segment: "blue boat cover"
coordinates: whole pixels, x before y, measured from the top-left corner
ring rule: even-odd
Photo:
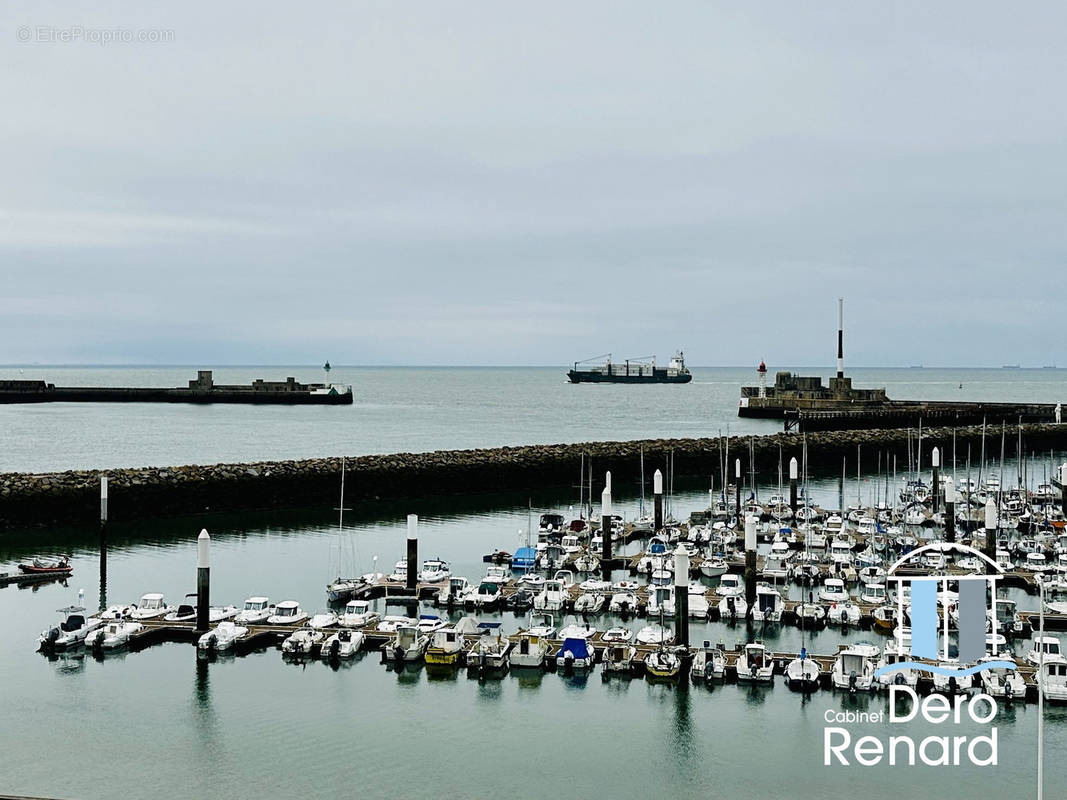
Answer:
[[[661,554],[666,552],[666,545],[662,541],[656,540],[658,541],[654,541],[650,544],[649,553],[654,554]]]
[[[498,622],[478,622],[478,628],[484,631],[486,630],[490,631],[495,630],[500,627],[502,623]]]
[[[588,658],[590,654],[587,641],[581,638],[565,638],[558,655],[562,656],[565,652],[569,651],[574,655],[575,659],[581,659]]]
[[[512,559],[511,565],[513,569],[530,569],[535,565],[536,557],[536,549],[532,547],[521,547],[516,552]]]

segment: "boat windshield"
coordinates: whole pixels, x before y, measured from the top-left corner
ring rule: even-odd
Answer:
[[[295,616],[297,610],[295,606],[286,606],[284,607],[280,607],[277,609],[278,615],[283,617],[288,616]]]

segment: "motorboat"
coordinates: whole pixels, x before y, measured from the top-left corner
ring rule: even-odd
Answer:
[[[182,622],[195,621],[197,617],[197,610],[194,605],[187,603],[179,605],[176,609],[166,614],[162,619],[166,622]],[[208,608],[208,623],[215,623],[234,618],[239,612],[235,606],[217,607],[213,606]]]
[[[579,556],[575,560],[575,567],[579,572],[586,573],[596,573],[600,568],[600,561],[594,554],[586,552]]]
[[[818,688],[821,674],[821,667],[816,661],[808,657],[806,651],[802,649],[801,655],[797,658],[793,659],[785,666],[785,680],[790,689],[800,691],[808,691]]]
[[[346,605],[340,619],[340,624],[345,627],[351,628],[366,627],[378,622],[381,618],[380,612],[372,610],[370,600],[350,600]]]
[[[880,655],[880,649],[871,643],[858,643],[845,646],[840,650],[831,671],[831,680],[833,687],[854,693],[860,691],[871,691],[874,687],[874,673],[877,667],[876,660]]]
[[[828,624],[851,625],[855,626],[859,624],[861,616],[861,608],[850,600],[842,602],[833,603],[827,608],[826,619]]]
[[[419,581],[425,583],[439,583],[449,578],[451,574],[449,563],[440,559],[437,558],[424,560],[421,570],[418,577]]]
[[[138,620],[156,619],[164,616],[169,613],[173,609],[165,603],[163,594],[158,593],[150,593],[144,595],[130,614],[131,619]]]
[[[785,559],[779,558],[772,555],[766,559],[764,568],[761,572],[761,576],[773,581],[784,581],[789,577],[790,569]]]
[[[527,573],[518,580],[518,584],[531,590],[540,591],[544,586],[546,579],[544,576],[533,573]]]
[[[746,619],[748,611],[748,604],[744,597],[737,595],[729,595],[720,599],[717,605],[719,614],[721,620],[733,622]]]
[[[636,635],[636,641],[641,644],[657,645],[664,644],[664,645],[673,643],[674,639],[674,633],[670,627],[657,623],[653,623],[640,629]]]
[[[433,598],[436,605],[448,607],[464,605],[468,595],[472,590],[470,583],[466,577],[451,576],[447,584],[437,591]]]
[[[86,608],[78,606],[70,606],[56,610],[64,620],[57,625],[53,626],[42,632],[38,640],[39,650],[62,650],[80,645],[85,640],[87,635],[104,624],[104,619],[91,617],[86,618],[84,614]]]
[[[538,533],[539,538],[562,535],[563,531],[567,529],[563,515],[556,513],[545,513],[540,516],[539,522]]]
[[[540,593],[534,597],[534,609],[538,611],[547,611],[551,612],[560,610],[563,606],[564,602],[569,598],[569,594],[561,581],[554,579],[545,581],[544,587]]]
[[[872,611],[873,624],[875,628],[885,633],[892,631],[899,623],[898,615],[898,610],[895,606],[889,605],[883,605],[876,608]]]
[[[771,586],[765,583],[759,583],[756,588],[756,601],[752,608],[752,618],[754,622],[771,623],[779,623],[784,612],[785,602],[781,594]]]
[[[712,647],[710,640],[705,640],[702,647],[695,650],[690,672],[692,680],[704,680],[708,682],[715,680],[721,680],[725,674],[725,655],[721,646]]]
[[[72,572],[73,568],[67,556],[63,556],[53,561],[49,561],[35,557],[31,563],[20,563],[18,567],[21,573],[25,574],[40,575],[49,575],[59,577],[69,576]]]
[[[774,671],[774,663],[764,644],[760,640],[746,644],[739,655],[736,666],[738,682],[765,683],[773,683]]]
[[[571,638],[579,638],[590,639],[598,632],[597,628],[592,626],[587,622],[574,622],[561,628],[558,633],[558,638],[562,639]]]
[[[517,641],[510,655],[511,666],[517,668],[541,668],[549,651],[550,646],[547,638],[531,630],[519,632]]]
[[[246,599],[243,607],[235,616],[233,621],[239,625],[263,624],[274,612],[275,606],[270,604],[268,596],[254,596]]]
[[[1033,639],[1033,647],[1026,653],[1026,661],[1033,666],[1037,667],[1041,659],[1041,651],[1044,651],[1044,660],[1063,658],[1059,639],[1054,636],[1035,636]]]
[[[650,678],[664,680],[677,678],[680,673],[682,663],[678,654],[670,649],[663,646],[647,654],[645,660],[646,673]]]
[[[659,615],[661,611],[666,615],[673,616],[675,609],[675,588],[672,584],[671,585],[649,587],[647,606],[647,612],[650,616]]]
[[[438,630],[433,633],[425,653],[425,660],[428,665],[454,665],[458,663],[461,654],[465,643],[465,637],[454,627],[446,627]]]
[[[826,611],[824,607],[815,603],[811,603],[801,602],[795,606],[795,612],[798,618],[806,629],[818,628],[825,624],[826,618]]]
[[[613,642],[603,650],[603,669],[605,675],[632,675],[636,670],[636,663],[639,657],[639,652],[635,646],[626,642]]]
[[[568,673],[578,670],[592,669],[595,662],[595,651],[590,643],[584,638],[565,638],[556,656],[556,668]]]
[[[728,564],[724,558],[716,556],[710,556],[702,560],[700,567],[701,574],[709,578],[717,578],[723,576],[728,570]]]
[[[886,578],[886,570],[879,566],[863,566],[858,571],[858,577],[861,584],[866,585],[876,584],[884,585]]]
[[[487,579],[482,581],[473,593],[468,594],[465,605],[470,604],[477,608],[483,608],[487,609],[495,607],[503,598],[503,591],[502,584]]]
[[[602,610],[606,602],[605,595],[595,592],[584,592],[575,600],[574,607],[576,613],[588,614],[597,613]]]
[[[612,595],[608,606],[611,613],[622,614],[629,614],[636,613],[638,606],[638,598],[633,592],[617,592]]]
[[[231,650],[238,640],[248,635],[250,629],[231,620],[223,620],[216,627],[200,636],[197,643],[198,650],[221,652]]]
[[[1024,619],[1018,614],[1016,601],[997,598],[994,607],[994,619],[996,631],[1009,635],[1016,635],[1022,632],[1025,627]]]
[[[691,585],[688,592],[688,613],[690,618],[702,619],[706,619],[708,615],[710,607],[707,597],[705,587],[699,585],[699,591],[693,591],[693,586]]]
[[[430,614],[420,614],[417,624],[418,629],[423,633],[431,636],[435,631],[448,627],[448,623],[439,616]]]
[[[728,573],[721,576],[719,584],[715,592],[719,597],[739,597],[744,594],[744,585],[740,576],[734,574]]]
[[[507,668],[509,664],[509,652],[511,648],[511,641],[503,635],[500,622],[483,622],[479,624],[480,635],[467,654],[467,666],[487,670],[502,670]]]
[[[885,604],[888,600],[888,596],[886,588],[884,584],[876,583],[870,583],[865,585],[861,588],[859,598],[860,602],[878,606]]]
[[[1067,703],[1067,660],[1062,656],[1051,659],[1047,658],[1039,668],[1039,674],[1037,678],[1045,698],[1054,703]]]
[[[912,660],[910,653],[910,632],[903,636],[903,647],[898,646],[898,641],[896,637],[891,638],[884,646],[876,671],[904,662],[908,662]],[[904,668],[896,668],[891,671],[876,678],[876,688],[887,688],[892,685],[904,685],[912,688],[916,687],[919,677],[919,672],[915,668],[908,667]]]
[[[86,647],[94,649],[111,650],[117,649],[127,645],[132,636],[142,631],[145,627],[141,623],[131,619],[110,621],[88,633],[84,640]]]
[[[412,662],[422,659],[429,644],[430,637],[418,629],[417,625],[407,624],[401,624],[396,627],[395,635],[390,641],[382,646],[387,658],[395,661]]]
[[[385,576],[385,580],[392,582],[402,583],[407,581],[407,576],[408,564],[407,559],[401,559],[395,563],[393,572]]]
[[[830,562],[841,567],[852,564],[854,560],[851,541],[846,539],[836,538],[830,544]]]
[[[623,627],[613,627],[605,631],[601,639],[605,643],[617,644],[630,642],[633,638],[633,633],[630,629]]]
[[[274,609],[274,613],[269,616],[265,622],[269,625],[294,625],[302,623],[307,620],[308,616],[301,608],[297,601],[288,600],[278,603]]]
[[[361,631],[342,629],[333,633],[322,642],[320,654],[323,659],[346,659],[355,656],[361,649],[365,641],[365,634]]]
[[[845,581],[839,578],[827,578],[824,584],[819,591],[819,599],[827,603],[832,603],[845,602],[849,600],[849,594],[845,584]]]
[[[327,600],[332,603],[341,602],[348,599],[365,584],[362,578],[345,578],[340,576],[326,586]]]
[[[376,630],[380,632],[395,633],[400,627],[405,626],[417,627],[417,620],[401,615],[386,615],[377,623]]]
[[[303,628],[295,631],[282,642],[281,649],[284,656],[308,656],[312,654],[313,649],[323,641],[325,637],[324,631],[307,628]]]

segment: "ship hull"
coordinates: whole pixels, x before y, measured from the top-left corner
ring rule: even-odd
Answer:
[[[647,375],[608,375],[600,373],[579,372],[571,369],[567,374],[570,383],[606,383],[629,384],[682,384],[689,383],[692,379],[692,374],[667,375],[665,371],[661,374]]]

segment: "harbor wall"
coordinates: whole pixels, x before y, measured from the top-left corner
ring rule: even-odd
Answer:
[[[648,485],[655,469],[664,469],[672,454],[676,477],[714,477],[717,488],[721,481],[720,458],[728,444],[731,479],[734,459],[740,458],[747,481],[750,446],[763,481],[776,472],[780,452],[785,465],[792,456],[800,459],[803,441],[807,439],[810,470],[839,475],[845,458],[850,479],[855,477],[858,446],[864,474],[874,474],[880,453],[883,466],[895,454],[899,472],[906,470],[909,436],[914,450],[915,429],[778,433],[764,436],[577,443],[363,456],[346,459],[346,502],[546,489],[576,487],[582,458],[593,459],[594,497],[598,498],[607,469],[618,486],[636,484],[643,451]],[[234,464],[192,465],[32,474],[0,473],[0,529],[64,524],[91,525],[98,519],[100,475],[109,477],[109,517],[112,522],[158,516],[258,509],[304,507],[337,502],[342,461],[341,457]],[[927,465],[931,447],[940,446],[945,453],[942,463],[951,463],[952,436],[955,432],[957,464],[962,469],[970,443],[972,464],[977,468],[983,428],[923,428],[923,463]],[[1067,446],[1067,424],[1031,424],[1021,426],[1025,452],[1041,453]],[[1000,428],[989,428],[986,440],[987,462],[1000,457]],[[1007,455],[1015,454],[1018,427],[1006,428]]]

